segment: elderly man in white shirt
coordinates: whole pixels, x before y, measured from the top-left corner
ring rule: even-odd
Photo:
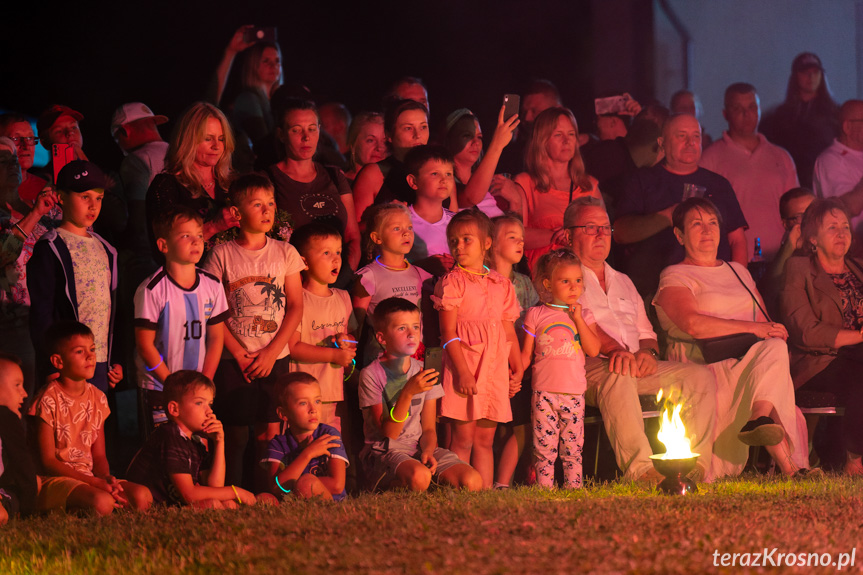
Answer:
[[[705,366],[659,361],[657,337],[647,316],[643,301],[632,282],[626,275],[616,271],[605,262],[610,252],[611,231],[610,220],[604,208],[594,198],[582,198],[569,205],[564,216],[564,226],[570,239],[573,252],[581,259],[585,286],[580,302],[592,312],[600,329],[601,357],[586,359],[588,402],[599,407],[619,466],[628,479],[652,482],[663,479],[653,468],[649,456],[653,453],[644,431],[638,394],[655,394],[662,388],[664,396],[683,404],[682,418],[692,442],[691,451],[701,454],[696,473],[699,479],[711,479],[710,466],[714,436],[715,406],[715,379]]]

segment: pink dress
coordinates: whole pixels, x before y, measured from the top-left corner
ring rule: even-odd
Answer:
[[[467,396],[456,392],[453,385],[453,367],[447,354],[444,354],[444,368],[443,387],[445,394],[441,402],[441,415],[461,421],[473,421],[484,419],[499,422],[509,422],[512,418],[509,397],[509,367],[508,360],[511,345],[503,328],[503,321],[514,322],[521,314],[513,283],[492,269],[487,276],[473,275],[457,267],[440,278],[432,298],[436,310],[458,309],[456,332],[461,341],[449,345],[461,345],[465,359],[477,382],[477,395]]]

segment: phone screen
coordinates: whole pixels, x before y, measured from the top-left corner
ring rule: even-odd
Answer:
[[[436,385],[442,384],[443,366],[443,349],[440,347],[433,347],[431,348],[426,348],[424,359],[424,369],[434,369],[439,373]]]
[[[520,96],[516,94],[506,94],[503,101],[505,109],[504,110],[504,121],[508,120],[519,112],[520,102]]]
[[[74,160],[74,150],[72,144],[53,144],[52,159],[54,174],[54,182],[56,182],[59,172],[70,162]]]
[[[255,27],[251,29],[247,29],[244,33],[244,41],[248,43],[255,42],[266,42],[275,43],[277,40],[277,33],[275,27]]]

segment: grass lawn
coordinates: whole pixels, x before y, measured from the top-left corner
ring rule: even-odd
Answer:
[[[754,553],[777,548],[773,560],[781,553],[832,553],[850,553],[861,542],[863,482],[832,476],[822,482],[804,483],[752,476],[703,486],[694,496],[672,497],[630,484],[595,484],[577,492],[549,491],[527,488],[470,494],[444,489],[421,495],[398,492],[352,498],[342,504],[296,501],[277,507],[261,507],[219,512],[160,509],[147,514],[117,513],[108,519],[54,515],[11,523],[0,531],[0,573],[252,573],[525,573],[644,572],[691,573],[758,571],[801,573],[836,572],[836,567],[785,567],[753,568],[730,567],[714,567],[714,553],[750,553],[749,562],[755,561]],[[844,570],[861,571],[863,546],[855,555],[855,565]]]

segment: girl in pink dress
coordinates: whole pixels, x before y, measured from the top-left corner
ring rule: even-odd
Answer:
[[[452,436],[450,449],[480,472],[485,488],[492,487],[494,468],[492,447],[497,423],[511,421],[510,397],[520,389],[523,371],[514,324],[520,312],[514,287],[509,280],[486,265],[486,257],[492,245],[492,226],[488,217],[478,210],[470,209],[455,215],[447,228],[447,238],[456,266],[439,280],[432,298],[440,316],[441,339],[445,350],[443,387],[445,394],[441,401],[441,415],[450,419]]]

